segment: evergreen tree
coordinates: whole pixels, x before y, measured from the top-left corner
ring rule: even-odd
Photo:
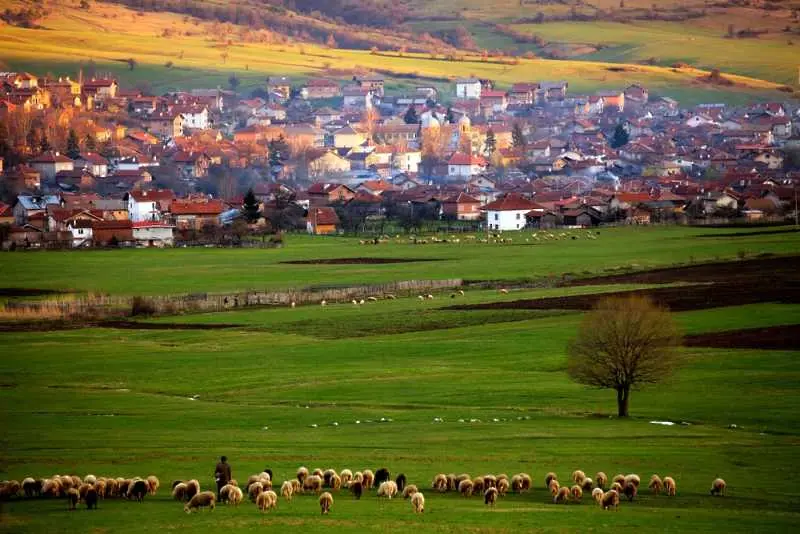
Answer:
[[[77,159],[80,155],[80,151],[79,140],[77,135],[74,129],[70,129],[69,131],[65,153],[69,157],[72,159]]]
[[[404,116],[404,122],[407,124],[415,124],[419,123],[419,118],[417,114],[416,109],[412,104],[407,110]]]
[[[496,148],[496,138],[495,134],[491,128],[489,128],[486,133],[485,148],[485,155],[490,156],[495,152]]]
[[[283,166],[282,165],[288,158],[290,150],[287,142],[282,134],[278,138],[270,141],[268,145],[269,155],[269,162],[271,167]]]
[[[515,123],[512,129],[512,144],[515,149],[520,149],[526,147],[526,140],[520,124],[519,123]]]
[[[94,152],[97,150],[95,138],[90,134],[87,134],[85,141],[85,146],[87,150],[87,151]]]
[[[247,192],[244,198],[242,212],[246,220],[251,223],[256,222],[261,215],[259,209],[259,204],[251,187]]]
[[[10,159],[11,153],[11,146],[8,129],[6,124],[4,121],[0,121],[0,157],[3,157],[7,165],[11,165]]]
[[[615,129],[613,137],[611,141],[611,147],[616,149],[621,147],[625,145],[629,142],[629,134],[625,129],[622,124],[618,124]]]

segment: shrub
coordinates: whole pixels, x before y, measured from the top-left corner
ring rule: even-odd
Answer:
[[[156,309],[153,303],[149,300],[144,297],[138,296],[134,296],[132,301],[131,312],[131,316],[147,316],[152,315],[156,313]]]

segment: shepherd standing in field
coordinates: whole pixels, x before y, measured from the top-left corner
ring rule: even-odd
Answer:
[[[217,486],[217,496],[219,501],[220,491],[232,478],[230,465],[227,462],[227,456],[222,456],[219,463],[216,465],[215,472],[215,478]]]

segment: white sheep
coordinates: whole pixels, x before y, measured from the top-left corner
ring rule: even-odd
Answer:
[[[425,499],[423,494],[419,492],[415,492],[411,499],[411,503],[415,513],[423,513],[424,511]]]

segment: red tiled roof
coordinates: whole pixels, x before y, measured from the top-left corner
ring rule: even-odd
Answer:
[[[490,203],[481,208],[486,211],[503,211],[540,210],[546,209],[542,206],[526,198],[516,194],[509,194]]]
[[[338,225],[340,221],[334,209],[330,207],[319,207],[310,209],[308,213],[307,220],[317,225]]]
[[[480,204],[480,201],[471,196],[463,192],[456,195],[443,199],[442,203],[471,204]]]
[[[131,191],[130,194],[136,202],[153,201],[158,201],[167,200],[172,201],[175,197],[174,191],[168,190],[140,191]]]
[[[448,163],[450,165],[472,165],[487,166],[487,162],[483,157],[467,154],[456,152],[450,159]]]
[[[57,152],[46,152],[29,161],[31,163],[65,163],[72,162],[73,160]]]
[[[172,202],[170,210],[173,215],[217,215],[224,211],[224,206],[222,202],[218,200],[203,201],[205,202],[177,201]]]

